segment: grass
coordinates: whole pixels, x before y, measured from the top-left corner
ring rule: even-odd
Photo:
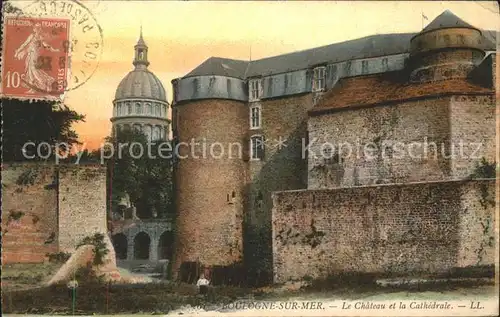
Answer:
[[[219,305],[229,303],[250,293],[247,289],[231,287],[214,287],[209,295],[205,297],[197,295],[197,291],[194,285],[171,283],[166,283],[119,285],[113,285],[89,284],[80,284],[76,292],[76,307],[75,314],[107,314],[130,313],[138,314],[143,313],[164,314],[187,305],[196,306]],[[72,299],[71,294],[65,285],[26,290],[6,292],[2,293],[2,305],[3,313],[20,314],[68,314],[72,312]]]
[[[396,295],[400,296],[404,293],[404,297],[427,293],[444,294],[450,294],[454,297],[461,293],[466,293],[477,292],[488,296],[492,287],[494,287],[494,280],[492,277],[470,278],[469,274],[452,274],[440,279],[432,279],[411,283],[402,283],[398,285],[382,285],[376,282],[380,278],[376,274],[358,273],[344,273],[334,274],[322,279],[317,279],[307,278],[306,284],[298,290],[287,290],[279,292],[257,293],[255,299],[272,299],[295,298],[299,297],[304,298],[316,298],[325,296],[348,300],[353,300],[370,297],[392,297]]]
[[[7,290],[23,288],[39,287],[46,281],[52,277],[62,265],[57,263],[48,263],[44,264],[16,264],[2,265],[2,271],[1,275],[2,285],[2,291]]]
[[[493,280],[468,279],[444,280],[394,286],[377,284],[376,275],[354,273],[350,274],[333,274],[325,279],[307,279],[307,286],[294,290],[287,289],[285,285],[268,287],[266,291],[230,286],[217,286],[212,288],[207,296],[198,296],[196,287],[190,284],[169,282],[144,284],[110,285],[81,281],[76,293],[76,301],[75,314],[85,315],[98,314],[165,314],[184,306],[219,307],[224,304],[247,298],[258,300],[277,300],[284,301],[288,299],[319,300],[343,299],[347,300],[366,299],[392,299],[413,297],[428,298],[460,298],[472,294],[476,297],[490,296],[494,290]],[[25,264],[19,265],[7,265],[3,267],[2,280],[15,282],[22,285],[41,286],[36,288],[24,289],[2,287],[2,312],[13,314],[72,314],[72,297],[66,285],[47,287],[41,285],[41,281],[51,276],[58,268],[58,264],[31,265]]]

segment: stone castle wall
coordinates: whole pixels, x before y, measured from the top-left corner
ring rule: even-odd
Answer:
[[[2,164],[2,264],[17,263],[35,263],[44,261],[46,253],[53,253],[58,251],[58,229],[57,206],[57,172],[54,165],[14,164]]]
[[[302,157],[302,142],[307,138],[307,111],[313,106],[313,94],[306,94],[297,96],[260,101],[262,122],[261,129],[248,131],[248,139],[253,135],[262,135],[266,138],[264,160],[249,160],[248,165],[250,178],[248,185],[248,200],[246,217],[245,246],[246,258],[250,266],[257,270],[268,272],[270,277],[272,269],[272,254],[271,215],[272,205],[271,192],[307,188],[307,163],[306,156]]]
[[[280,192],[273,195],[273,250],[274,282],[282,282],[307,276],[316,278],[325,277],[332,273],[346,271],[401,274],[444,272],[451,268],[494,263],[495,257],[494,230],[495,180],[477,180],[373,186],[364,187]]]
[[[474,170],[479,161],[484,158],[489,162],[495,162],[496,158],[495,117],[495,110],[496,106],[494,96],[477,95],[479,96],[455,96],[451,98],[450,107],[451,143],[455,144],[455,148],[449,153],[454,155],[451,160],[451,170],[453,178],[463,178],[469,176]]]
[[[99,232],[106,233],[106,206],[105,169],[100,167],[83,165],[56,166],[52,164],[35,163],[25,164],[2,164],[2,258],[3,264],[14,263],[37,263],[44,262],[47,253],[54,253],[62,251],[72,251],[81,238]],[[86,180],[81,175],[96,174],[94,178]],[[81,176],[75,178],[74,173]]]
[[[60,166],[59,171],[59,245],[60,251],[67,252],[72,252],[77,244],[84,238],[92,235],[96,233],[101,233],[107,236],[106,207],[106,171],[105,167],[88,165],[82,166],[69,166]]]
[[[173,269],[174,277],[176,277],[183,262],[197,262],[205,266],[227,266],[242,261],[243,255],[243,217],[245,173],[245,162],[243,156],[246,149],[245,135],[248,128],[248,108],[242,102],[223,100],[205,100],[174,105],[173,114],[176,142],[185,142],[179,148],[180,159],[176,163],[174,171],[175,175],[175,198],[177,207],[176,233]],[[198,142],[198,145],[190,146],[191,142]],[[240,158],[238,145],[241,149],[242,155]],[[232,152],[229,158],[229,148]],[[214,144],[219,143],[222,147]]]
[[[448,177],[450,170],[449,165],[440,154],[437,158],[430,155],[425,159],[424,147],[422,144],[434,142],[439,146],[447,144],[450,132],[449,111],[449,98],[434,99],[408,102],[399,104],[336,112],[319,116],[314,116],[309,119],[309,131],[308,188],[313,189],[354,186],[442,179]],[[411,146],[414,142],[421,146]]]
[[[495,110],[493,97],[488,95],[456,96],[407,102],[398,104],[366,108],[354,111],[347,110],[310,118],[309,127],[310,150],[308,163],[309,175],[308,188],[313,189],[394,183],[426,181],[450,179],[462,179],[468,177],[483,157],[489,162],[495,162]],[[328,152],[332,148],[333,144],[333,153]]]

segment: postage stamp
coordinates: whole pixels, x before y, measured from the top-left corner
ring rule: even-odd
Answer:
[[[102,30],[91,11],[81,2],[73,0],[64,0],[56,1],[37,0],[33,1],[23,1],[13,10],[11,5],[4,9],[4,43],[2,53],[2,96],[10,98],[63,100],[67,92],[78,88],[86,83],[97,70],[103,49],[103,35]],[[34,53],[16,54],[16,46],[24,43],[18,43],[23,38],[28,41],[23,51]],[[32,61],[33,54],[38,54],[36,61]],[[25,63],[21,74],[20,63]],[[39,48],[37,43],[42,43],[42,39],[47,45],[40,44]],[[16,70],[16,75],[12,70],[8,73],[11,68]],[[31,70],[36,66],[37,72]],[[17,84],[19,74],[19,85],[16,89]]]
[[[27,18],[7,17],[5,21],[4,32],[1,95],[7,97],[36,99],[49,98],[59,99],[67,87],[68,63],[70,36],[70,21],[66,19]]]

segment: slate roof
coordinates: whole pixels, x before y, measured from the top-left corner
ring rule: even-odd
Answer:
[[[329,91],[325,94],[315,107],[309,113],[312,115],[337,110],[370,106],[392,102],[399,102],[427,97],[457,94],[461,95],[466,94],[494,94],[493,88],[486,87],[473,83],[466,79],[453,79],[433,82],[421,83],[409,83],[403,80],[406,77],[399,71],[380,74],[354,77],[343,78]]]
[[[247,68],[250,62],[247,61],[216,57],[210,57],[183,78],[195,76],[212,75],[216,75],[239,78],[243,79]]]
[[[474,83],[487,87],[494,87],[493,77],[493,73],[494,69],[493,64],[494,63],[493,59],[494,55],[493,54],[489,54],[482,60],[480,64],[471,71],[468,76],[469,80]]]
[[[411,38],[420,33],[401,33],[403,34],[379,34],[314,48],[252,61],[237,60],[217,57],[211,57],[182,78],[195,76],[212,75],[218,75],[245,79],[250,77],[265,76],[311,68],[317,65],[335,63],[350,60],[405,53],[409,52]],[[425,32],[439,28],[460,27],[475,28],[459,18],[450,11],[446,10],[436,18],[420,32]],[[482,48],[486,50],[495,50],[496,31],[486,30],[483,34]]]
[[[450,10],[446,10],[437,17],[428,25],[420,32],[423,33],[439,29],[448,28],[467,28],[478,29],[471,25],[461,19],[454,14]]]
[[[400,34],[384,34],[374,35],[352,40],[328,45],[315,48],[272,57],[262,59],[251,62],[249,69],[247,73],[247,77],[258,76],[262,76],[310,68],[316,65],[340,62],[349,60],[389,55],[403,53],[409,50],[410,39],[415,34],[409,33],[404,33]]]

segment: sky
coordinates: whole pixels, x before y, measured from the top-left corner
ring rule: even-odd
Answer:
[[[172,94],[171,80],[185,75],[211,56],[248,60],[262,58],[344,41],[380,33],[395,33],[418,32],[447,8],[465,21],[478,28],[498,30],[498,9],[496,1],[485,2],[463,1],[448,2],[442,1],[395,2],[357,1],[162,1],[118,1],[102,0],[98,1],[80,0],[93,14],[102,29],[104,47],[97,70],[85,84],[67,93],[64,101],[69,107],[86,116],[85,122],[73,125],[87,149],[96,149],[111,130],[112,101],[119,82],[133,67],[132,63],[135,45],[142,25],[144,38],[148,46],[149,69],[163,82],[170,103]],[[17,1],[17,6],[21,8],[31,1]]]

